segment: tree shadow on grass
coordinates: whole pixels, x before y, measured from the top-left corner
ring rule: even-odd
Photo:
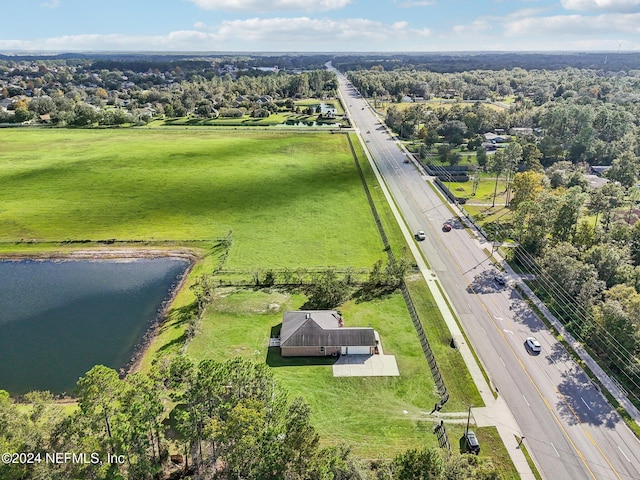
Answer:
[[[266,361],[267,365],[273,368],[280,367],[303,366],[319,366],[332,365],[337,361],[338,357],[283,357],[281,356],[279,347],[269,347],[267,352]]]
[[[171,309],[165,319],[160,326],[160,332],[164,332],[169,329],[176,328],[189,323],[190,319],[197,314],[198,305],[196,301],[191,302],[191,303],[181,307]]]
[[[397,289],[397,287],[392,285],[382,285],[374,286],[364,285],[352,294],[352,298],[356,301],[357,304],[379,299],[383,299],[391,296]]]

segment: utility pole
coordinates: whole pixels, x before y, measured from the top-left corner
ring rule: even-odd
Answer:
[[[471,409],[473,405],[470,405],[468,411],[468,418],[466,426],[465,435],[468,433],[469,429],[470,419],[471,413]]]

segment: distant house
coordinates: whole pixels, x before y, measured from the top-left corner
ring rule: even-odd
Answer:
[[[488,132],[483,135],[485,139],[487,142],[496,143],[503,143],[507,141],[507,138],[504,136],[498,135],[494,133]]]
[[[597,175],[591,174],[589,174],[585,175],[589,185],[589,188],[593,190],[594,189],[600,188],[609,182],[608,178],[601,177]]]
[[[280,337],[280,348],[282,357],[299,356],[328,356],[361,354],[366,355],[377,353],[377,346],[374,329],[369,327],[344,327],[343,317],[336,311],[313,310],[311,311],[289,311],[284,313]]]
[[[495,143],[491,142],[484,142],[480,145],[488,152],[495,151],[497,150],[497,146]]]
[[[512,135],[519,136],[531,135],[535,134],[533,128],[527,127],[513,127],[509,129],[509,134]]]
[[[605,172],[611,168],[611,166],[591,166],[591,170],[594,175],[600,176]]]

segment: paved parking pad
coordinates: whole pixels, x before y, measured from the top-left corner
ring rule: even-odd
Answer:
[[[333,366],[333,377],[353,377],[376,376],[399,376],[399,372],[394,355],[342,355]]]

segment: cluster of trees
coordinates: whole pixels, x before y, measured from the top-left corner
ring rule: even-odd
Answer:
[[[344,71],[376,69],[386,71],[409,69],[419,71],[429,71],[443,73],[465,72],[475,70],[489,70],[493,71],[510,70],[517,67],[532,70],[558,70],[570,67],[614,72],[635,70],[640,63],[640,53],[619,53],[615,55],[604,53],[587,53],[583,52],[573,53],[540,53],[510,52],[508,53],[457,53],[371,54],[361,54],[341,55],[333,58],[333,65]]]
[[[8,111],[0,111],[0,122],[22,122],[47,114],[54,124],[82,126],[89,124],[115,125],[148,121],[154,116],[181,117],[191,115],[208,118],[220,115],[233,117],[249,114],[260,118],[281,110],[294,110],[292,99],[334,97],[337,90],[337,80],[331,72],[320,69],[299,72],[248,70],[240,70],[233,64],[234,58],[207,61],[200,60],[187,62],[183,60],[156,62],[134,61],[103,61],[92,63],[89,59],[76,61],[73,65],[37,62],[39,69],[32,62],[27,65],[0,65],[0,99],[13,99]],[[243,64],[248,59],[234,59]]]
[[[638,134],[640,71],[618,73],[570,68],[555,71],[514,69],[494,71],[480,70],[455,73],[440,73],[402,69],[386,72],[378,69],[353,71],[348,73],[349,78],[360,91],[375,102],[382,100],[400,101],[405,97],[428,99],[434,96],[455,95],[457,99],[496,100],[511,98],[516,101],[501,112],[480,103],[473,104],[458,102],[449,108],[417,104],[403,110],[393,106],[387,110],[386,123],[404,139],[421,140],[428,146],[440,141],[457,145],[467,142],[478,144],[477,135],[499,129],[507,130],[513,127],[527,127],[539,132],[534,141],[542,153],[542,164],[547,165],[557,161],[587,162],[593,165],[607,165],[628,148]]]
[[[32,453],[37,462],[0,463],[0,477],[4,479],[45,478],[50,480],[74,478],[112,479],[144,479],[173,477],[236,479],[372,479],[388,480],[414,478],[499,480],[500,475],[490,461],[471,455],[444,455],[435,448],[406,451],[387,461],[368,462],[354,456],[347,445],[323,447],[310,419],[311,407],[301,398],[289,399],[285,390],[276,382],[270,369],[265,365],[238,358],[223,362],[206,360],[196,363],[186,356],[178,356],[155,365],[150,374],[136,373],[121,380],[116,371],[103,366],[96,366],[80,379],[77,386],[78,410],[66,416],[61,407],[53,402],[50,393],[34,392],[26,395],[22,404],[14,403],[5,391],[0,391],[0,451],[11,453]],[[44,460],[53,451],[87,455],[84,460],[54,462]],[[169,448],[182,454],[179,465],[171,462]],[[166,405],[176,405],[167,413]],[[171,441],[167,436],[171,424]]]
[[[640,224],[637,220],[637,187],[626,189],[618,183],[611,182],[595,190],[585,190],[581,184],[568,187],[562,185],[555,189],[542,186],[548,182],[548,178],[533,179],[534,189],[527,187],[529,198],[522,198],[515,208],[511,223],[503,226],[502,235],[510,236],[519,241],[519,246],[513,252],[515,261],[538,277],[533,284],[538,294],[576,336],[592,348],[610,368],[623,374],[624,382],[635,389],[640,383],[640,301]],[[568,175],[572,184],[581,177],[574,172]],[[525,174],[515,174],[517,179]]]
[[[640,386],[640,275],[640,223],[638,219],[640,194],[637,187],[640,158],[634,153],[638,148],[635,142],[615,158],[611,167],[605,174],[609,182],[597,188],[591,188],[585,175],[589,166],[560,160],[544,170],[536,158],[542,154],[530,145],[514,142],[489,157],[485,168],[495,174],[494,202],[500,175],[506,179],[506,202],[513,214],[484,226],[498,240],[514,239],[518,246],[510,250],[513,260],[522,268],[537,276],[532,286],[549,307],[581,341],[587,345],[613,370],[621,373],[624,383],[634,388]]]

